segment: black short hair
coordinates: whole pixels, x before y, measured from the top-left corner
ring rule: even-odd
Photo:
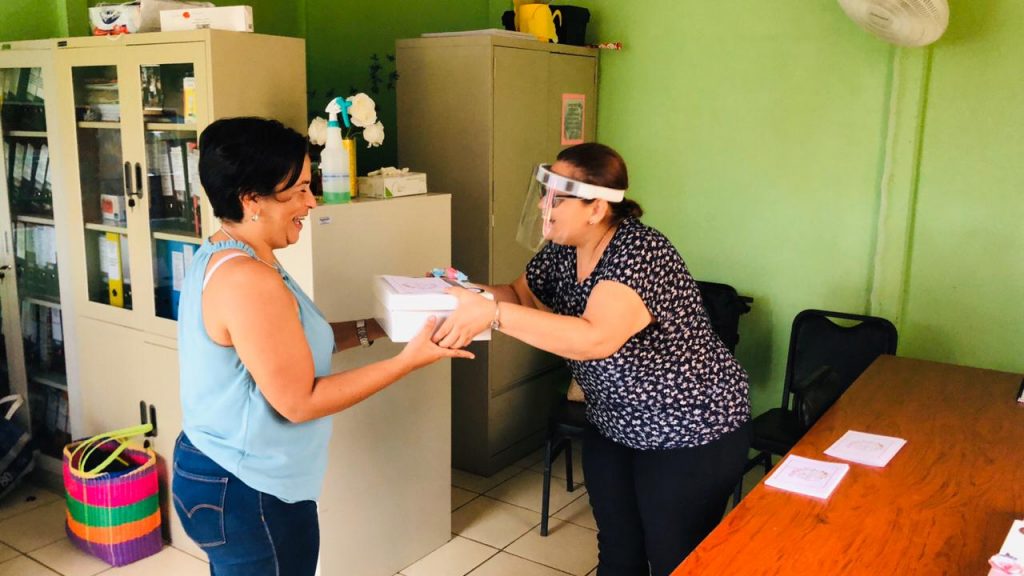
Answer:
[[[307,138],[276,120],[256,117],[237,117],[217,120],[206,127],[200,136],[199,145],[200,154],[199,165],[200,180],[217,218],[238,223],[243,217],[241,199],[249,195],[270,196],[284,183],[284,188],[292,187],[300,176],[308,150]]]

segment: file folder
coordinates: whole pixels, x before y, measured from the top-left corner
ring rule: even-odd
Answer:
[[[100,239],[100,247],[101,269],[107,278],[109,305],[124,308],[124,284],[122,275],[120,234],[112,232],[106,232]]]

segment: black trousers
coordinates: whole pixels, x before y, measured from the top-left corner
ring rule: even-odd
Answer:
[[[599,561],[597,576],[665,576],[671,573],[713,529],[721,519],[728,499],[740,478],[746,461],[750,435],[749,423],[711,443],[698,447],[663,450],[636,450],[611,441],[591,427],[585,434],[583,448],[583,463],[586,485],[598,529]]]

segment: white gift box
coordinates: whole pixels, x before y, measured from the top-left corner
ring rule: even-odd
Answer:
[[[407,342],[418,334],[430,316],[438,318],[438,327],[457,306],[457,299],[444,291],[452,285],[439,278],[415,278],[385,275],[376,277],[374,281],[375,306],[374,316],[392,342]],[[475,336],[474,341],[490,340],[490,329]],[[492,294],[484,292],[483,296],[489,299],[494,299]]]
[[[358,188],[360,196],[376,198],[388,198],[421,194],[427,194],[426,173],[407,172],[394,175],[375,175],[358,178]]]
[[[200,7],[181,10],[164,10],[160,12],[160,27],[162,31],[171,31],[201,29],[214,29],[247,32],[253,32],[252,10],[250,6],[241,5],[207,8]]]

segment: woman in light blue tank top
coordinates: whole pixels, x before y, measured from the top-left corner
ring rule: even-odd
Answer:
[[[374,320],[330,324],[274,257],[273,251],[297,242],[306,216],[317,203],[310,191],[310,164],[305,137],[275,121],[258,118],[231,118],[212,122],[200,135],[200,180],[221,226],[197,251],[186,273],[179,306],[178,335],[183,431],[175,447],[172,491],[175,509],[187,534],[207,553],[212,574],[219,576],[313,575],[320,541],[315,502],[322,485],[332,424],[328,416],[354,405],[420,367],[446,357],[472,358],[468,351],[443,349],[431,342],[432,322],[394,358],[345,372],[330,374],[332,353],[359,345],[367,346],[384,333]]]

